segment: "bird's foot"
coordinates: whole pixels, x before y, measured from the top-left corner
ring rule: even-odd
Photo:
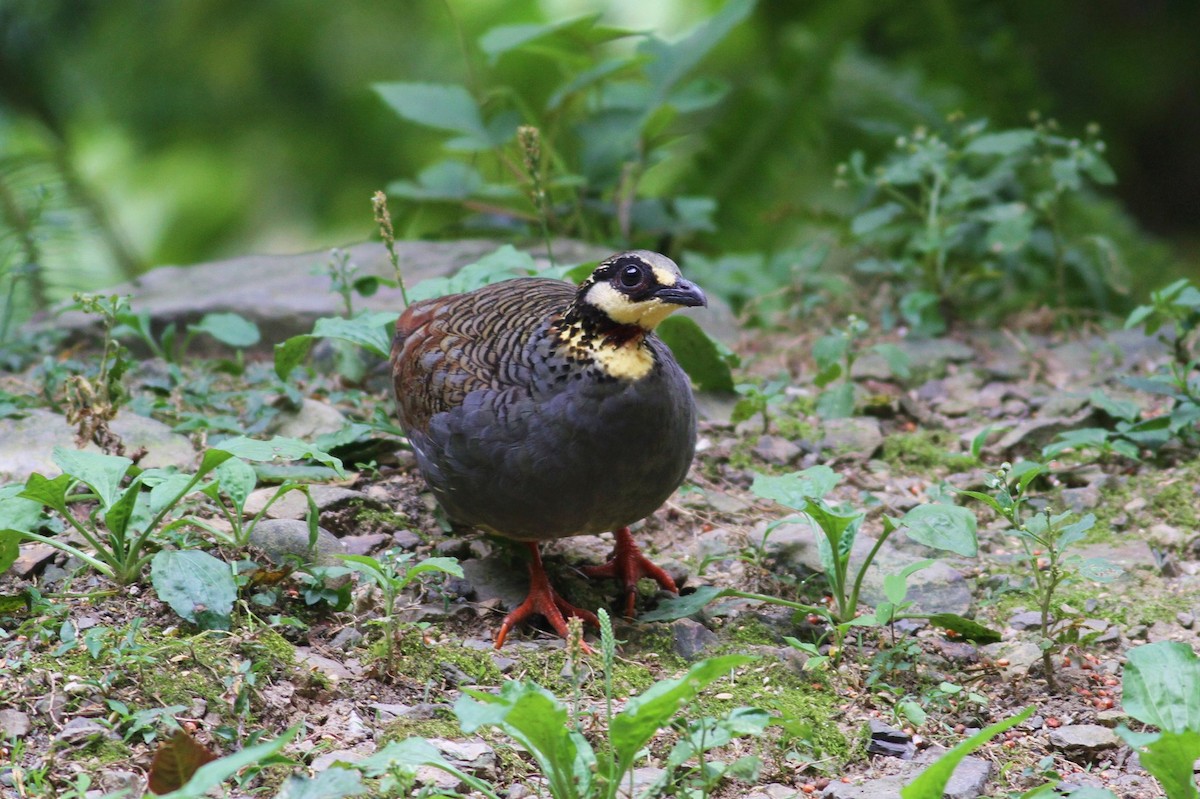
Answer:
[[[628,526],[615,531],[616,541],[610,560],[601,565],[582,568],[588,577],[610,577],[619,581],[626,596],[626,617],[633,618],[638,580],[644,577],[652,579],[667,591],[678,594],[678,588],[672,578],[661,568],[651,562],[643,555],[633,539]]]
[[[569,633],[566,618],[571,617],[580,618],[584,623],[599,626],[599,621],[595,614],[571,604],[552,587],[544,570],[536,544],[529,544],[534,555],[530,565],[530,590],[525,600],[505,617],[495,639],[495,648],[500,650],[511,628],[531,617],[539,615],[545,618],[560,636],[567,638]],[[583,650],[589,654],[593,651],[583,642]]]

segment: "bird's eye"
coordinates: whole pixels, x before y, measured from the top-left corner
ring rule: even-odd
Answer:
[[[643,279],[643,274],[641,269],[636,266],[630,265],[623,268],[620,273],[619,278],[622,286],[629,288],[633,288],[639,285]]]

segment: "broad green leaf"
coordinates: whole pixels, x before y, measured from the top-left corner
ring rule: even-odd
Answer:
[[[323,317],[315,321],[312,338],[330,338],[348,341],[364,348],[383,359],[389,357],[391,345],[391,327],[399,316],[398,312],[364,312],[350,319],[339,317]]]
[[[398,767],[414,768],[420,766],[430,766],[455,776],[472,789],[481,793],[489,799],[499,799],[488,783],[462,771],[449,763],[436,748],[423,738],[410,738],[400,742],[392,742],[367,758],[358,762],[357,766],[366,776],[373,777],[383,776]]]
[[[888,342],[872,345],[871,350],[881,355],[884,359],[892,375],[903,380],[909,378],[911,374],[910,364],[911,360],[908,354],[896,345]]]
[[[276,344],[274,350],[274,361],[276,375],[285,381],[289,378],[293,369],[299,365],[307,356],[313,344],[313,336],[309,334],[302,334],[291,337],[284,341]]]
[[[123,538],[135,509],[142,487],[140,476],[130,484],[113,504],[108,507],[104,514],[104,522],[111,536],[118,540]]]
[[[1108,583],[1120,578],[1124,574],[1124,570],[1113,562],[1101,557],[1091,557],[1080,560],[1076,568],[1079,574],[1086,579],[1101,583]]]
[[[1001,640],[1001,634],[972,620],[950,613],[929,614],[928,618],[931,624],[952,631],[967,640],[982,644],[995,643]]]
[[[463,577],[462,568],[456,559],[451,557],[430,557],[414,565],[403,574],[405,583],[423,574],[434,572],[446,574],[457,577]]]
[[[646,67],[646,74],[654,88],[658,99],[665,98],[670,89],[706,56],[732,29],[749,16],[755,5],[754,0],[728,0],[718,13],[698,25],[681,38],[669,44],[654,37],[647,38],[638,48],[638,52],[651,58]]]
[[[221,492],[230,498],[238,514],[241,514],[249,495],[257,485],[257,476],[251,466],[241,459],[233,457],[221,464],[214,470],[213,475]]]
[[[576,55],[582,48],[630,35],[631,31],[596,24],[602,15],[597,13],[544,24],[521,24],[497,26],[487,31],[479,40],[480,49],[488,56],[489,62],[494,66],[505,53],[520,49],[541,53],[561,51]]]
[[[70,475],[62,474],[51,480],[40,474],[34,473],[27,479],[24,489],[18,496],[41,504],[49,507],[61,514],[67,514],[66,497],[67,492],[74,481]]]
[[[409,300],[413,303],[430,298],[469,291],[501,281],[535,274],[538,270],[536,261],[529,253],[518,250],[507,243],[473,263],[463,267],[450,277],[425,279],[408,290]]]
[[[700,390],[732,393],[734,389],[731,368],[737,365],[738,358],[726,347],[711,337],[691,318],[677,315],[666,319],[656,329],[657,334],[669,346],[680,365]]]
[[[22,495],[25,489],[19,483],[0,488],[0,529],[10,529],[32,531],[36,530],[42,522],[44,504],[50,504],[32,500]]]
[[[373,88],[392,109],[403,118],[421,125],[460,134],[461,150],[485,150],[500,142],[493,142],[482,118],[478,104],[464,87],[456,85],[395,82],[374,84]]]
[[[151,562],[151,581],[159,598],[166,603],[180,616],[207,629],[229,629],[231,615],[237,591],[231,568],[228,564],[205,552],[197,550],[165,550],[156,554]]]
[[[693,593],[665,598],[658,605],[654,610],[639,615],[639,620],[644,622],[665,621],[670,621],[691,616],[697,613],[714,600],[726,595],[724,590],[711,585],[699,586]]]
[[[1123,705],[1126,712],[1143,723],[1155,726],[1164,731],[1180,734],[1188,731],[1200,732],[1200,661],[1188,644],[1164,641],[1135,647],[1128,651],[1123,680]]]
[[[442,160],[419,172],[416,181],[402,180],[391,182],[387,187],[387,195],[421,201],[460,202],[477,197],[501,200],[522,196],[515,187],[500,184],[488,183],[473,166],[457,160]]]
[[[837,485],[841,477],[829,467],[822,464],[799,471],[779,476],[756,474],[751,487],[751,492],[760,497],[773,500],[785,506],[802,512],[807,508],[808,500],[822,498]]]
[[[476,692],[460,697],[453,709],[464,732],[471,733],[485,726],[498,727],[513,738],[537,760],[555,799],[569,799],[590,796],[591,782],[596,771],[596,759],[591,747],[583,737],[570,729],[567,708],[550,692],[533,683],[505,682],[498,696]]]
[[[978,552],[977,531],[977,520],[975,514],[964,507],[941,504],[924,504],[912,508],[901,520],[907,536],[912,540],[930,547],[953,552],[966,557],[974,557]]]
[[[8,570],[19,557],[19,545],[23,538],[22,531],[15,529],[0,529],[0,574]]]
[[[1124,734],[1129,731],[1122,727],[1116,731],[1129,743],[1139,749],[1137,754],[1141,765],[1156,778],[1161,785],[1167,799],[1197,799],[1200,795],[1197,790],[1194,764],[1200,757],[1200,732],[1194,728],[1177,732],[1164,731],[1148,743],[1142,742],[1134,743],[1140,739]]]
[[[901,790],[901,799],[942,799],[944,790],[954,771],[962,759],[997,735],[1008,730],[1029,718],[1037,708],[1030,706],[1019,714],[982,730],[945,753]]]
[[[359,772],[334,766],[321,771],[312,777],[293,775],[288,777],[274,799],[342,799],[349,796],[357,796],[372,792],[363,783]]]
[[[53,451],[53,460],[63,471],[92,488],[99,498],[102,508],[106,509],[116,501],[121,491],[120,484],[133,462],[128,458],[86,451],[55,447]]]
[[[631,765],[643,746],[706,686],[737,668],[757,659],[750,656],[728,655],[703,660],[695,664],[681,678],[659,681],[642,694],[629,700],[624,710],[614,717],[610,725],[610,738],[617,762],[614,778],[619,778]]]
[[[278,459],[289,461],[305,459],[312,459],[332,469],[340,476],[345,477],[341,460],[308,443],[297,439],[278,436],[268,440],[253,439],[242,436],[221,441],[215,449],[251,461],[268,462]]]
[[[904,213],[904,207],[894,202],[888,202],[857,215],[851,222],[851,232],[856,237],[865,235],[885,226]]]
[[[299,734],[302,725],[297,724],[272,741],[257,744],[202,766],[183,788],[163,795],[158,799],[204,799],[207,793],[246,767],[266,761],[276,755]]]
[[[260,331],[256,324],[235,313],[208,313],[197,324],[188,326],[189,331],[208,334],[219,341],[232,347],[241,348],[249,347],[258,343],[261,339]]]
[[[152,517],[157,515],[176,501],[180,494],[192,482],[193,476],[179,473],[169,475],[155,483],[151,488],[149,494],[149,511]]]
[[[980,154],[1006,156],[1011,155],[1032,146],[1036,141],[1038,135],[1036,131],[1029,129],[1017,129],[982,135],[975,139],[964,149],[967,154]]]

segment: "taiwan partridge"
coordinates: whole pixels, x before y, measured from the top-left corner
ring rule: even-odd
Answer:
[[[529,597],[505,618],[495,639],[498,649],[513,626],[535,613],[544,616],[559,634],[565,636],[567,615],[595,624],[596,616],[569,603],[550,586],[537,549],[540,541],[613,530],[617,538],[610,562],[584,572],[619,579],[626,596],[626,614],[632,616],[638,578],[649,577],[676,594],[674,580],[641,554],[627,527],[660,507],[685,478],[694,454],[697,415],[688,379],[653,329],[680,307],[707,305],[703,291],[683,278],[676,263],[664,256],[641,249],[609,257],[578,287],[548,278],[520,278],[412,305],[398,319],[391,357],[399,416],[426,481],[449,516],[458,522],[527,544],[531,552]]]

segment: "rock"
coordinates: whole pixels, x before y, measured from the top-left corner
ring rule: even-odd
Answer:
[[[392,536],[394,545],[405,550],[413,550],[422,543],[422,539],[413,530],[404,529],[393,532]]]
[[[1065,417],[1044,415],[1022,422],[1006,432],[994,446],[995,451],[1008,451],[1018,446],[1039,449],[1054,440],[1058,434],[1073,429],[1089,426],[1093,411],[1089,407],[1073,416]]]
[[[764,435],[759,437],[753,449],[753,453],[759,458],[765,462],[777,465],[786,465],[800,458],[803,453],[800,447],[793,442],[779,436],[771,435]]]
[[[632,795],[630,791],[630,779],[627,775],[621,782],[617,795],[621,799],[633,799],[633,797],[641,797],[646,794],[646,789],[665,776],[665,769],[651,766],[645,766],[633,769],[632,774]]]
[[[132,306],[149,315],[156,329],[173,322],[183,328],[211,312],[234,312],[257,324],[263,336],[255,348],[266,353],[276,344],[291,336],[310,333],[317,318],[342,315],[341,298],[331,290],[326,268],[331,256],[328,250],[293,255],[253,255],[187,266],[164,266],[149,271],[130,282],[107,289],[108,293],[131,295]],[[495,251],[502,243],[484,239],[439,242],[403,240],[394,243],[409,288],[428,278],[447,276]],[[735,317],[726,304],[711,296],[708,308],[684,311],[711,335],[728,343],[736,339],[738,329]],[[365,243],[343,248],[361,276],[395,277],[385,247],[378,243]],[[596,261],[612,253],[609,249],[568,239],[554,240],[552,249],[559,264]],[[382,285],[374,295],[355,298],[355,306],[364,310],[393,311],[403,307],[399,289]],[[93,334],[99,330],[96,318],[75,311],[63,313],[42,324]],[[544,264],[539,251],[545,248],[535,244],[533,254]],[[197,351],[207,343],[200,337],[192,347]]]
[[[346,553],[345,545],[330,532],[319,527],[315,546],[310,550],[308,524],[304,521],[285,519],[265,519],[255,525],[249,536],[249,543],[263,550],[274,564],[282,564],[293,558],[300,558],[302,562],[319,566],[339,566],[344,564],[336,555]]]
[[[54,447],[75,449],[75,430],[64,417],[44,408],[34,408],[22,412],[24,416],[0,419],[0,483],[23,482],[34,472],[53,478],[63,471],[51,460]],[[177,467],[185,471],[195,468],[196,453],[188,438],[172,431],[165,423],[124,410],[110,424],[110,429],[122,439],[128,454],[144,448],[147,453],[140,462],[142,468]],[[84,449],[98,453],[100,448],[89,442]]]
[[[17,739],[24,738],[30,731],[32,727],[30,719],[28,715],[14,708],[0,709],[0,740]]]
[[[704,498],[707,505],[717,512],[734,515],[743,513],[751,507],[749,503],[737,497],[716,489],[705,490]]]
[[[445,758],[460,769],[473,775],[485,779],[491,779],[495,776],[496,764],[496,756],[493,747],[481,741],[459,741],[447,739],[433,738],[427,741],[440,751]]]
[[[315,653],[308,647],[296,647],[295,651],[297,666],[318,671],[331,681],[336,682],[343,680],[357,680],[362,679],[362,668],[355,659],[349,659],[343,662]]]
[[[1195,623],[1195,618],[1193,614],[1189,612],[1184,612],[1182,611],[1176,614],[1176,620],[1180,625],[1186,629],[1192,629]]]
[[[938,747],[922,753],[920,762],[907,763],[899,774],[858,784],[849,784],[838,781],[831,782],[821,795],[827,799],[895,799],[912,780],[927,767],[926,761],[930,762],[945,752]],[[945,787],[943,795],[944,799],[973,799],[982,796],[991,772],[991,764],[982,758],[967,756],[959,763]]]
[[[848,418],[826,420],[824,424],[824,438],[821,442],[821,449],[830,451],[837,456],[843,455],[864,459],[870,459],[883,443],[883,436],[878,420],[870,417],[850,417]]]
[[[673,649],[675,653],[686,660],[691,661],[719,640],[717,635],[700,623],[689,619],[678,619],[670,624],[672,635]]]
[[[76,717],[69,720],[55,736],[53,740],[70,744],[80,744],[96,736],[103,736],[117,741],[120,737],[110,729],[90,718]]]
[[[1003,641],[991,644],[980,648],[984,655],[995,661],[1006,660],[1008,664],[1003,667],[1003,675],[1006,680],[1024,678],[1028,673],[1030,668],[1035,664],[1040,664],[1042,656],[1041,650],[1035,643],[1019,641]]]
[[[1153,525],[1146,530],[1146,540],[1153,546],[1164,549],[1181,550],[1186,547],[1192,537],[1192,533],[1182,531],[1175,526],[1163,523]]]
[[[1097,507],[1101,501],[1101,493],[1098,487],[1090,485],[1077,488],[1067,488],[1062,491],[1063,502],[1076,514],[1080,514],[1086,511]]]
[[[143,778],[137,773],[121,769],[106,769],[101,772],[99,779],[100,788],[107,794],[138,795],[143,791]]]
[[[319,436],[339,432],[345,425],[347,420],[337,409],[325,403],[305,397],[299,408],[289,408],[282,411],[271,422],[267,429],[270,434],[310,441]]]
[[[336,764],[343,763],[349,765],[355,764],[373,754],[375,749],[374,743],[360,744],[352,749],[339,749],[321,753],[314,757],[310,766],[314,773],[320,773],[337,767],[349,775],[359,773],[345,769],[341,769]]]
[[[1130,719],[1128,715],[1125,711],[1117,709],[1100,710],[1096,714],[1096,719],[1098,723],[1105,727],[1114,728],[1120,724],[1128,724]]]
[[[743,799],[800,799],[804,794],[795,788],[776,783],[770,783],[754,787],[749,793],[744,795]]]
[[[15,576],[23,579],[35,574],[51,560],[60,551],[49,545],[35,542],[20,544],[18,548],[18,558],[13,563],[10,569]]]
[[[904,760],[910,760],[915,756],[916,748],[911,735],[892,727],[877,719],[869,719],[869,726],[870,737],[867,746],[867,754],[880,755],[898,758]]]
[[[1122,745],[1121,739],[1109,728],[1098,724],[1080,724],[1065,726],[1052,730],[1049,735],[1050,745],[1061,751],[1069,759],[1081,763],[1095,762],[1099,755],[1108,750],[1114,749]]]
[[[387,504],[364,493],[339,486],[314,484],[309,486],[309,493],[314,503],[322,514],[337,510],[353,503],[380,510],[387,510]],[[290,491],[271,504],[266,511],[266,517],[276,519],[305,519],[308,512],[308,502],[301,491]],[[254,490],[247,498],[244,507],[246,514],[252,516],[258,514],[277,492],[275,486]]]
[[[1015,614],[1009,619],[1008,623],[1013,629],[1018,631],[1034,629],[1040,629],[1041,625],[1041,613],[1037,611],[1022,611]]]
[[[502,557],[480,559],[474,558],[465,560],[460,563],[464,574],[464,578],[474,589],[477,601],[482,604],[497,600],[506,607],[514,608],[524,601],[529,589],[527,575],[525,569],[515,566]]]
[[[359,555],[368,555],[372,552],[381,549],[393,539],[386,533],[376,533],[353,536],[347,536],[340,539],[345,547],[348,554]]]
[[[992,769],[992,762],[979,757],[967,756],[958,764],[944,790],[942,799],[974,799],[984,794]],[[933,762],[946,752],[939,747],[933,747],[921,753],[919,762]]]
[[[412,712],[413,706],[397,703],[391,703],[373,702],[368,706],[377,713],[377,720],[381,723],[386,723],[405,716]]]

